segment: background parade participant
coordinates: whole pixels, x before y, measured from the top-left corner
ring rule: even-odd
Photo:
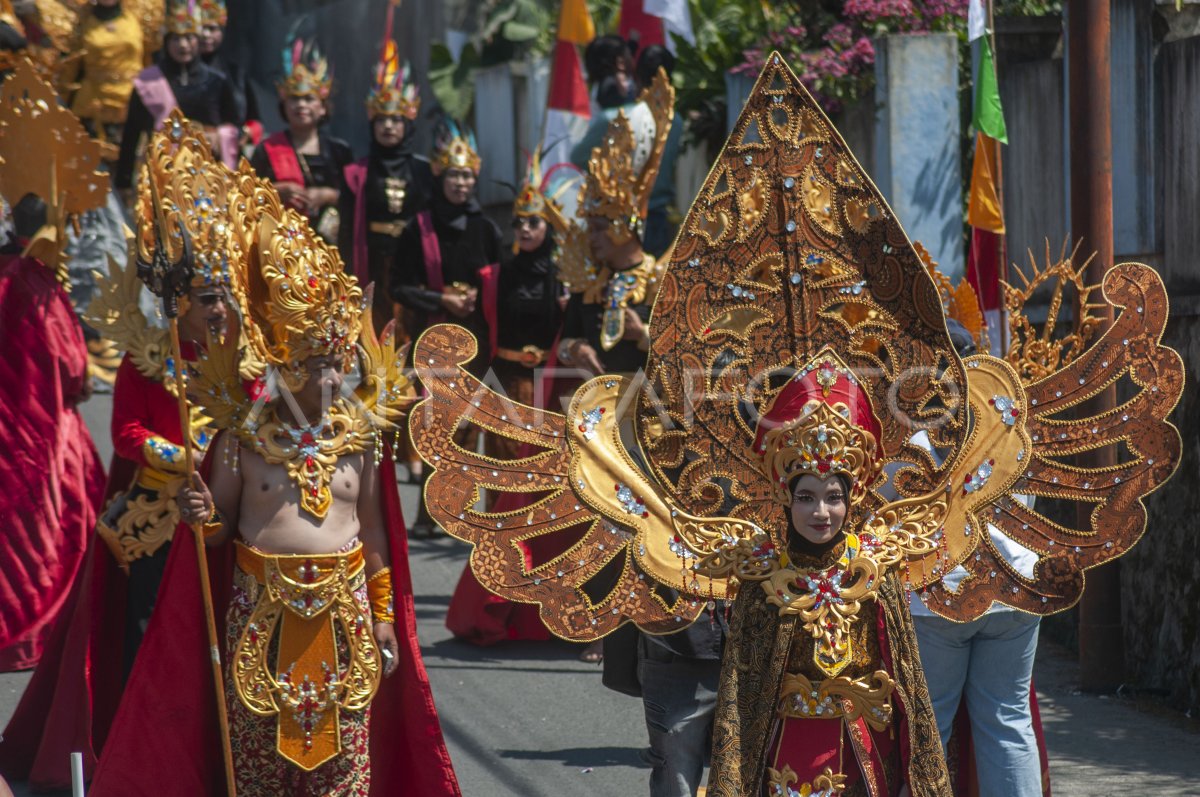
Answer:
[[[490,365],[497,338],[497,296],[501,235],[495,224],[484,215],[474,195],[481,162],[474,145],[474,134],[465,134],[450,120],[438,136],[431,165],[436,185],[430,208],[418,214],[414,223],[409,223],[401,236],[389,282],[392,297],[402,305],[409,335],[414,339],[431,326],[446,320],[466,327],[482,342],[470,368],[481,376]],[[411,530],[414,536],[433,534],[435,530],[422,506]],[[474,430],[465,430],[462,443],[472,447],[478,442]]]
[[[134,262],[123,268],[114,266],[100,284],[101,292],[89,308],[89,322],[126,351],[115,384],[111,430],[115,451],[104,496],[110,499],[98,521],[79,577],[50,639],[55,653],[40,664],[4,737],[17,745],[0,753],[0,760],[39,787],[61,788],[70,784],[68,752],[82,750],[89,773],[104,738],[153,609],[170,545],[180,519],[176,496],[183,483],[183,434],[174,387],[174,364],[166,330],[150,324],[139,309],[140,289]],[[151,168],[141,184],[137,211],[141,220],[138,246],[143,256],[153,241],[150,224],[156,211],[147,179],[156,179],[156,190],[168,208],[190,207],[197,201],[199,212],[177,214],[195,245],[196,275],[187,295],[181,299],[179,328],[185,358],[195,359],[209,332],[226,330],[228,275],[222,238],[210,234],[224,216],[224,195],[213,191],[218,182],[207,141],[193,134],[184,138],[187,147],[171,175]],[[208,417],[193,411],[188,431],[193,445],[202,451],[209,441]],[[168,133],[152,138],[151,161],[160,149]],[[172,130],[184,122],[178,111],[167,121]]]
[[[237,378],[238,342],[214,339],[195,379],[195,391],[222,430],[194,483],[180,495],[185,519],[208,538],[209,587],[223,617],[225,688],[237,791],[241,795],[459,794],[420,657],[402,521],[386,438],[391,421],[412,394],[393,346],[377,341],[364,314],[362,293],[337,256],[264,180],[243,167],[229,198],[234,234],[226,245],[236,274],[238,306],[252,352],[269,366],[278,392],[245,423],[256,403]],[[203,625],[194,546],[174,546],[157,611],[89,793],[99,797],[154,790],[160,768],[175,772],[172,787],[183,793],[208,793],[220,788],[219,729],[211,687],[210,652]],[[385,377],[342,392],[342,376],[351,366]],[[169,727],[173,732],[146,739],[144,727]]]
[[[343,141],[328,134],[322,128],[328,118],[332,79],[327,60],[321,56],[315,44],[297,38],[284,49],[285,76],[277,85],[281,111],[289,127],[268,137],[258,146],[251,158],[251,164],[259,174],[272,182],[286,205],[302,213],[322,238],[331,243],[337,240],[341,223],[338,205],[343,183],[343,169],[354,160],[349,146]]]
[[[123,7],[121,0],[98,0],[83,9],[70,43],[72,56],[61,78],[68,89],[76,87],[70,97],[70,108],[85,124],[92,135],[101,137],[117,151],[129,107],[134,79],[145,65],[144,38],[141,26],[135,15]]]
[[[395,314],[389,279],[396,262],[401,234],[415,215],[427,209],[435,190],[433,175],[428,161],[412,152],[411,144],[420,104],[418,89],[407,65],[401,66],[394,42],[386,40],[376,74],[375,84],[366,102],[372,137],[368,156],[347,166],[344,171],[346,189],[341,196],[340,217],[345,220],[339,232],[339,248],[344,262],[351,264],[358,279],[364,284],[375,283],[373,315],[377,333]]]
[[[224,74],[207,66],[199,56],[200,12],[193,0],[168,0],[165,21],[164,44],[155,64],[143,70],[136,76],[122,135],[118,160],[113,176],[113,185],[130,204],[133,175],[141,139],[162,127],[171,111],[178,106],[185,117],[204,126],[214,151],[229,165],[236,163],[239,118],[232,85]]]
[[[223,73],[229,79],[236,108],[236,116],[243,129],[243,136],[249,136],[256,145],[262,133],[256,95],[245,71],[239,64],[231,60],[223,47],[224,33],[228,18],[225,0],[199,0],[201,26],[198,38],[200,57],[209,66]]]
[[[498,345],[492,369],[509,400],[530,407],[553,406],[553,397],[540,395],[544,372],[560,331],[565,303],[564,288],[558,277],[556,234],[562,237],[569,225],[556,198],[573,188],[579,174],[568,164],[542,175],[539,156],[531,158],[525,181],[513,205],[514,255],[501,269],[498,304]],[[543,640],[550,637],[533,606],[518,605],[494,595],[481,587],[468,566],[463,571],[447,611],[446,627],[457,637],[478,645],[489,645],[508,640]],[[520,457],[522,444],[507,437],[485,436],[486,453],[502,462]],[[551,548],[543,545],[527,551],[531,561],[543,562],[562,552],[561,545]],[[488,492],[488,506],[493,511],[514,511],[522,505],[515,502],[499,505],[496,493]]]

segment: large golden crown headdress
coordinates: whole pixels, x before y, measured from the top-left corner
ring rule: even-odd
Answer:
[[[434,175],[438,176],[448,169],[455,168],[469,169],[477,174],[481,167],[481,158],[478,152],[474,133],[459,127],[453,120],[447,119],[442,132],[436,141],[431,165]]]
[[[791,482],[800,476],[811,475],[821,479],[844,474],[850,481],[849,501],[853,505],[861,501],[879,473],[881,465],[879,445],[881,426],[872,409],[869,396],[861,388],[855,375],[833,351],[826,351],[799,370],[776,396],[758,421],[753,449],[761,458],[763,472],[772,485],[775,499],[785,507],[792,503]]]
[[[400,116],[411,120],[417,117],[420,106],[420,99],[417,85],[412,79],[411,69],[407,63],[401,64],[395,43],[389,39],[385,44],[376,70],[375,82],[365,102],[370,120],[383,116]]]
[[[198,34],[203,24],[203,20],[201,6],[194,0],[167,0],[164,18],[164,27],[167,34],[180,35]]]
[[[325,101],[329,96],[332,88],[332,75],[327,59],[323,57],[314,42],[305,43],[301,38],[295,38],[282,52],[284,77],[276,83],[280,98],[313,96]]]
[[[224,27],[228,21],[227,9],[225,0],[199,0],[199,4],[201,16],[201,21],[203,25],[214,25]]]
[[[348,353],[359,339],[364,296],[354,277],[347,273],[336,251],[309,227],[307,220],[296,211],[284,207],[270,182],[257,176],[247,162],[241,163],[228,199],[233,230],[246,254],[244,260],[242,310],[252,323],[247,324],[249,341],[261,360],[298,379],[305,360],[313,356]]]
[[[581,172],[570,163],[557,164],[543,173],[541,161],[541,152],[537,151],[530,157],[524,180],[517,193],[514,203],[513,214],[518,217],[541,217],[560,234],[566,234],[570,225],[561,202],[562,197],[581,179]]]
[[[151,137],[138,183],[137,210],[138,225],[137,242],[139,259],[150,262],[156,245],[156,228],[160,223],[167,234],[168,257],[173,262],[184,254],[183,233],[189,237],[194,261],[192,287],[232,285],[234,266],[244,256],[241,242],[233,233],[229,212],[233,173],[214,157],[205,133],[176,108],[171,113],[162,128]]]
[[[638,230],[647,213],[651,190],[657,177],[674,113],[674,90],[665,71],[660,69],[650,85],[643,90],[633,108],[621,111],[609,125],[602,143],[592,151],[584,184],[581,193],[581,215],[588,217],[603,217],[625,225],[629,230]]]

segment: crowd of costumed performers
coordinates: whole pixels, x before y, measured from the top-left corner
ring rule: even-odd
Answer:
[[[1081,312],[1069,346],[1036,345],[1024,302],[1083,279],[1067,254],[1006,295],[1012,345],[1002,358],[979,353],[988,333],[970,286],[954,286],[904,229],[826,115],[782,58],[772,54],[679,229],[670,222],[679,136],[670,51],[600,36],[586,51],[597,114],[567,163],[546,162],[554,142],[528,155],[509,208],[481,206],[481,131],[422,106],[419,77],[400,56],[389,2],[367,96],[344,113],[370,136],[351,145],[329,134],[335,87],[331,42],[300,22],[285,33],[274,87],[283,128],[264,135],[256,83],[223,43],[229,14],[222,0],[111,0],[14,6],[0,0],[0,184],[6,223],[0,266],[0,444],[13,466],[0,473],[0,671],[33,670],[0,740],[0,776],[44,791],[71,787],[75,752],[94,796],[169,793],[263,795],[461,794],[419,646],[408,539],[438,551],[473,545],[443,620],[456,639],[479,647],[564,639],[600,668],[602,686],[642,700],[652,797],[709,797],[1049,795],[1047,757],[1031,675],[1041,618],[1078,602],[1086,571],[1125,554],[1145,531],[1144,497],[1170,478],[1180,458],[1180,436],[1167,420],[1183,389],[1181,358],[1160,342],[1169,304],[1160,279],[1143,265],[1116,265],[1080,306],[1122,308],[1107,330]],[[112,459],[105,470],[80,408],[96,388],[110,390]],[[1106,469],[1066,462],[1075,454],[1122,440],[1131,455]],[[1086,402],[1124,378],[1129,427]],[[1065,531],[1051,516],[1066,503],[1094,507],[1088,528]],[[421,494],[408,524],[401,514],[400,485]]]

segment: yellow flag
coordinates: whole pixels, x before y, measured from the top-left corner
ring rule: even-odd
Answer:
[[[586,0],[563,0],[560,12],[557,39],[561,41],[567,41],[581,46],[590,43],[595,37],[594,25],[586,4]]]
[[[982,133],[977,133],[976,147],[970,189],[967,219],[970,226],[1003,235],[1006,231],[998,193],[996,177],[997,142]]]

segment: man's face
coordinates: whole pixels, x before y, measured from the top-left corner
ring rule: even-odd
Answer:
[[[384,147],[396,147],[403,141],[406,130],[406,125],[404,117],[396,115],[377,116],[372,122],[373,135],[377,143]]]
[[[173,34],[166,37],[166,47],[168,55],[175,62],[181,64],[187,64],[194,60],[198,51],[198,40],[196,34],[187,34],[181,35]]]
[[[208,55],[214,53],[220,46],[223,40],[223,27],[213,24],[207,24],[202,26],[199,38],[199,49],[201,54]]]
[[[229,299],[227,289],[222,286],[193,287],[188,294],[188,307],[178,320],[181,338],[204,344],[210,334],[215,338],[226,336],[228,327]]]
[[[307,407],[315,407],[320,405],[322,413],[328,409],[328,403],[338,396],[343,383],[345,367],[345,356],[340,352],[312,356],[303,362],[307,379],[296,398]]]
[[[464,168],[449,168],[443,174],[443,189],[445,197],[451,204],[460,205],[466,203],[470,198],[476,183],[476,175],[472,170]]]
[[[594,216],[587,218],[587,228],[589,245],[593,259],[603,265],[611,265],[619,243],[614,238],[614,223],[606,217]]]

